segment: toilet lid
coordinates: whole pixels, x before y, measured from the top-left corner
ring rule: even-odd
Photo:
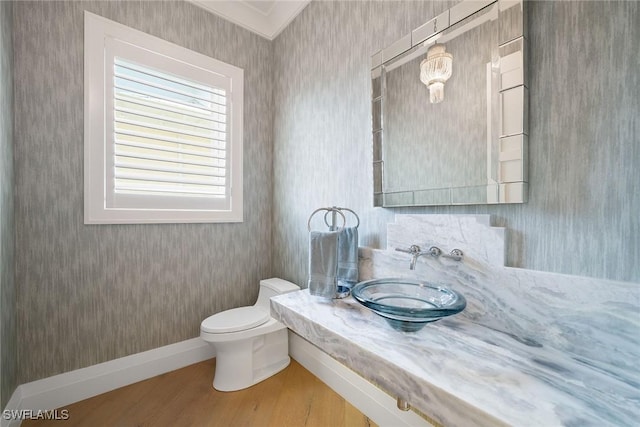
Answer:
[[[201,324],[201,331],[211,333],[225,333],[241,331],[255,327],[265,323],[269,320],[270,314],[264,310],[251,306],[229,309],[206,318]]]

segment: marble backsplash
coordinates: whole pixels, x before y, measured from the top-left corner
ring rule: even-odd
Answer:
[[[505,267],[505,228],[491,227],[489,215],[398,215],[387,229],[387,250],[360,248],[360,280],[385,277],[406,277],[437,283],[460,291],[467,298],[467,307],[464,312],[448,320],[449,326],[456,328],[456,319],[460,317],[503,334],[508,339],[512,339],[528,346],[551,348],[561,351],[576,362],[617,378],[635,388],[640,386],[640,372],[637,362],[640,358],[640,284],[612,281]],[[464,260],[460,262],[441,257],[422,256],[417,261],[415,270],[409,270],[411,255],[396,251],[395,248],[407,248],[415,243],[425,250],[437,245],[446,254],[455,248],[464,251]],[[580,256],[580,250],[568,251],[558,248],[557,256]],[[539,360],[541,364],[553,365],[553,361]]]

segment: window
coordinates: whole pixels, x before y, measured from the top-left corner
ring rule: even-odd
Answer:
[[[233,66],[89,13],[85,11],[85,224],[114,223],[233,222],[242,222],[242,130],[243,70]]]

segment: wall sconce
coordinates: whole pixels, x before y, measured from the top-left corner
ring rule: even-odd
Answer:
[[[422,61],[420,65],[420,80],[429,88],[430,94],[430,103],[440,103],[444,98],[444,83],[452,76],[452,67],[453,57],[450,53],[446,53],[444,44],[435,44],[428,49],[427,54],[427,58]]]

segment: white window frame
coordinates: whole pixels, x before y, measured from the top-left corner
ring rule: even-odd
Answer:
[[[85,11],[84,82],[85,86],[84,101],[84,224],[177,223],[243,222],[243,171],[243,70],[239,68],[96,15]],[[113,102],[109,94],[114,80],[108,69],[113,69],[113,46],[121,52],[133,54],[143,63],[148,60],[148,66],[163,67],[162,71],[182,75],[188,74],[194,81],[215,82],[228,91],[227,127],[228,137],[226,155],[230,158],[227,165],[229,185],[229,197],[224,205],[207,204],[200,206],[198,202],[193,200],[182,203],[170,198],[158,201],[159,196],[149,198],[148,206],[132,208],[125,203],[121,206],[114,206],[113,179],[113,137],[107,137],[113,130],[113,124],[108,118],[113,116],[111,111]],[[170,207],[166,207],[168,199]],[[164,207],[159,208],[157,202]]]

